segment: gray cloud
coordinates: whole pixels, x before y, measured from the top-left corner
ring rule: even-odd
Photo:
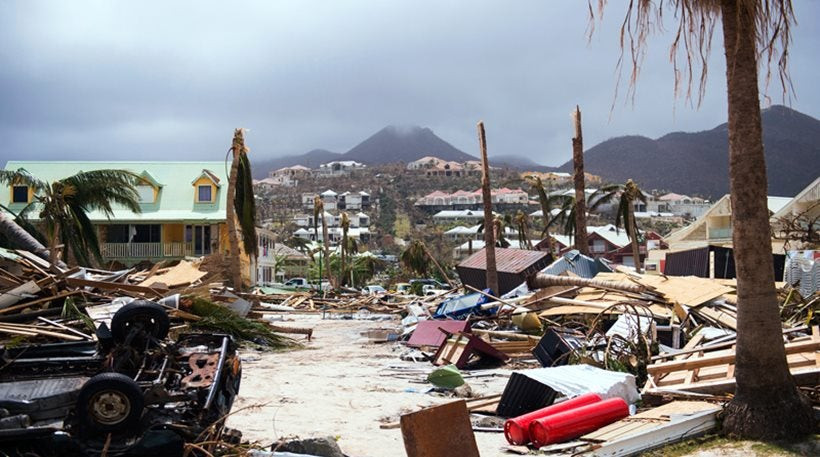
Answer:
[[[613,0],[590,42],[586,41],[586,2],[501,1],[296,1],[194,2],[21,1],[0,3],[0,135],[5,140],[0,163],[10,159],[218,159],[225,155],[234,126],[249,127],[248,142],[255,157],[301,153],[317,147],[343,152],[386,124],[420,124],[467,152],[476,154],[475,122],[485,120],[491,154],[520,154],[553,166],[570,158],[570,111],[579,103],[584,113],[585,142],[588,147],[615,135],[640,134],[655,137],[670,131],[708,129],[726,119],[721,41],[715,43],[707,95],[698,111],[673,98],[673,73],[667,57],[671,36],[654,37],[643,68],[634,105],[620,97],[612,113],[618,30],[624,6]],[[797,93],[791,107],[817,117],[820,95],[815,83],[818,65],[814,57],[819,35],[811,21],[820,16],[819,2],[795,2],[800,25],[795,29],[791,71]]]

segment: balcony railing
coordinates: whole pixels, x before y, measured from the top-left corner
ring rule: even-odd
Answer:
[[[728,239],[732,238],[732,228],[720,228],[718,229],[709,229],[708,233],[709,239]]]
[[[111,259],[124,258],[144,258],[148,259],[152,258],[192,256],[206,254],[201,252],[197,253],[194,249],[193,243],[175,242],[167,243],[103,243],[101,247],[103,257]]]

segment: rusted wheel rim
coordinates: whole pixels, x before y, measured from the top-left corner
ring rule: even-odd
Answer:
[[[121,422],[127,418],[131,409],[131,403],[127,396],[120,392],[112,390],[106,390],[96,393],[89,401],[89,412],[97,423],[108,425],[115,425]]]

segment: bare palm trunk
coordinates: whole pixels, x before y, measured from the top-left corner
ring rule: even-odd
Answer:
[[[727,73],[730,185],[734,256],[737,275],[738,307],[738,324],[735,373],[737,382],[735,396],[727,408],[723,428],[732,435],[762,439],[776,439],[810,433],[815,422],[811,409],[799,394],[787,366],[774,279],[769,219],[767,205],[767,181],[762,136],[757,74],[755,13],[762,14],[759,3],[736,0],[722,0],[721,7]]]
[[[339,287],[343,287],[345,282],[346,253],[347,249],[348,239],[348,232],[346,226],[343,230],[343,235],[341,251],[341,270],[339,276]]]
[[[576,249],[585,255],[589,255],[588,241],[587,238],[585,180],[583,160],[583,145],[580,108],[577,105],[573,116],[575,135],[572,139],[573,153],[574,178],[575,196],[575,243]]]
[[[627,215],[628,219],[627,222],[629,229],[629,234],[630,235],[634,266],[637,273],[641,273],[642,269],[637,232],[637,228],[634,215],[634,209],[631,201],[628,206]]]
[[[235,290],[240,291],[242,286],[239,245],[235,207],[234,203],[236,194],[237,178],[240,154],[245,150],[244,141],[244,134],[242,129],[236,129],[231,147],[233,158],[230,171],[226,202],[226,221],[228,230],[229,254],[228,264],[231,282]]]
[[[17,246],[24,250],[27,250],[44,259],[49,260],[55,257],[50,254],[50,250],[44,246],[35,238],[16,223],[7,213],[0,211],[0,231]],[[60,259],[55,259],[56,264],[61,264]]]
[[[482,189],[484,212],[484,231],[486,262],[486,287],[490,288],[493,293],[499,294],[497,272],[496,267],[495,246],[491,191],[485,131],[483,122],[479,122],[478,126],[479,142],[481,151],[482,171]]]
[[[330,266],[330,261],[328,239],[328,233],[327,222],[324,216],[324,211],[322,214],[322,225],[323,247],[324,256],[326,264],[326,268],[325,268],[327,279],[332,289],[336,287],[333,284],[333,277]]]
[[[58,250],[59,240],[60,226],[59,222],[55,221],[53,229],[50,237],[49,244],[49,257],[55,261],[60,261],[60,256]]]

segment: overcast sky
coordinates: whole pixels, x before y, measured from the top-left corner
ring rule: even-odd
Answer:
[[[673,72],[668,60],[669,34],[654,38],[641,74],[634,106],[621,96],[610,119],[615,83],[618,30],[626,1],[610,0],[603,22],[587,42],[587,1],[307,0],[277,1],[0,1],[0,165],[11,159],[183,160],[224,158],[235,126],[248,127],[247,142],[255,159],[302,153],[318,147],[342,153],[387,124],[426,126],[463,151],[477,155],[476,121],[485,120],[490,154],[521,154],[545,165],[558,165],[571,158],[571,111],[577,103],[583,111],[586,148],[614,136],[637,134],[656,137],[671,131],[699,131],[726,121],[724,66],[718,28],[706,97],[699,110],[673,98]],[[798,22],[791,51],[791,72],[796,91],[791,107],[820,118],[820,27],[820,1],[795,1]],[[782,102],[778,86],[772,86],[773,101]]]

